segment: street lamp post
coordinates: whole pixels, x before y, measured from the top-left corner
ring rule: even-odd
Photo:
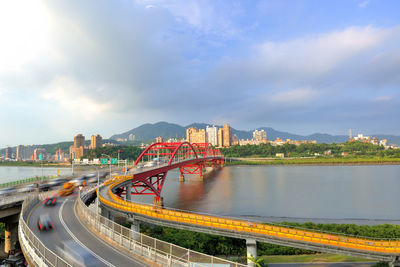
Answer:
[[[97,172],[97,193],[98,195],[99,193],[99,170],[97,166],[91,165],[96,168]],[[96,210],[97,208],[96,214],[97,212],[97,218],[99,215],[99,196],[97,195],[97,205]]]
[[[119,167],[120,153],[121,151],[122,153],[122,150],[118,150],[118,159],[117,164],[119,169]]]
[[[109,174],[111,180],[111,156],[110,156],[106,154],[102,154],[102,156],[105,156],[109,158],[109,171],[110,169]]]

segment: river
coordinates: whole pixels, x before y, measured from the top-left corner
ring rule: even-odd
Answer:
[[[179,171],[169,171],[162,193],[165,206],[185,210],[244,218],[250,218],[257,221],[268,221],[272,222],[289,221],[302,222],[309,221],[325,223],[327,222],[344,223],[371,224],[390,223],[400,224],[400,165],[375,165],[334,166],[228,166],[200,182],[195,176],[187,176],[185,182],[178,182]],[[42,169],[38,167],[0,167],[0,183],[42,175]],[[43,168],[44,175],[55,175],[59,169],[61,174],[69,174],[72,170],[68,168]],[[152,203],[152,197],[133,197],[136,201]]]
[[[42,176],[42,169],[43,171],[43,176],[57,175],[57,170],[61,171],[60,172],[60,175],[69,174],[71,173],[71,168],[63,168],[43,167],[45,168],[37,167],[19,167],[1,166],[0,169],[0,183],[4,183],[13,181],[21,179],[29,178],[37,176],[40,177]]]
[[[163,194],[165,206],[186,210],[238,217],[246,217],[260,221],[290,221],[303,222],[308,221],[323,222],[370,224],[391,223],[400,224],[400,165],[363,165],[361,166],[239,166],[225,167],[219,172],[201,182],[195,177],[191,177],[182,183],[178,181],[179,174],[175,171],[169,172],[163,190]]]

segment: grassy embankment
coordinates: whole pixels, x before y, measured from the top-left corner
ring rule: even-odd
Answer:
[[[150,236],[187,248],[203,253],[233,260],[245,261],[246,247],[245,240],[217,236],[164,227],[156,226],[141,225],[141,231]],[[258,243],[258,256],[265,258],[266,263],[291,262],[367,262],[371,260],[360,258],[327,254],[306,250],[263,243]],[[392,225],[388,224],[367,226],[369,225],[341,224],[317,224],[308,222],[302,224],[284,222],[280,224],[301,228],[317,230],[328,232],[375,238],[387,238],[396,239],[400,238],[400,225]]]
[[[231,161],[226,161],[224,164],[228,166],[233,165],[348,165],[381,165],[400,164],[400,158],[395,158],[367,157],[351,157],[347,158],[343,157],[344,158],[303,158],[271,159],[266,160],[258,159],[247,159]]]
[[[299,255],[287,255],[265,256],[261,256],[265,261],[267,263],[317,263],[338,262],[349,262],[347,263],[356,262],[376,262],[373,260],[367,259],[348,256],[331,254],[327,254],[321,253],[322,254]]]

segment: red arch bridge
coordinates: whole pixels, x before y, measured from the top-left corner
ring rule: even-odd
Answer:
[[[180,172],[180,180],[183,180],[186,174],[198,175],[202,180],[206,167],[219,168],[223,166],[223,158],[218,149],[214,149],[209,143],[200,143],[177,142],[173,143],[155,143],[147,147],[136,160],[134,166],[129,169],[128,175],[121,176],[117,176],[107,182],[110,183],[118,179],[120,183],[112,189],[114,193],[120,196],[125,195],[127,200],[131,200],[131,195],[154,195],[154,204],[158,205],[162,205],[161,193],[168,171],[174,169],[178,168]]]

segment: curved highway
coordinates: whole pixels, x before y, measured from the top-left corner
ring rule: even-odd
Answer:
[[[114,248],[103,240],[96,236],[86,228],[80,220],[75,209],[76,193],[73,196],[58,198],[56,206],[50,207],[46,207],[40,201],[32,210],[28,215],[27,220],[28,226],[43,243],[48,248],[57,254],[57,246],[61,246],[62,242],[68,240],[74,240],[81,248],[94,256],[96,262],[93,262],[93,266],[147,266],[147,265],[132,257]],[[39,217],[42,214],[48,214],[50,217],[55,228],[46,232],[41,232],[38,228],[37,222]]]

